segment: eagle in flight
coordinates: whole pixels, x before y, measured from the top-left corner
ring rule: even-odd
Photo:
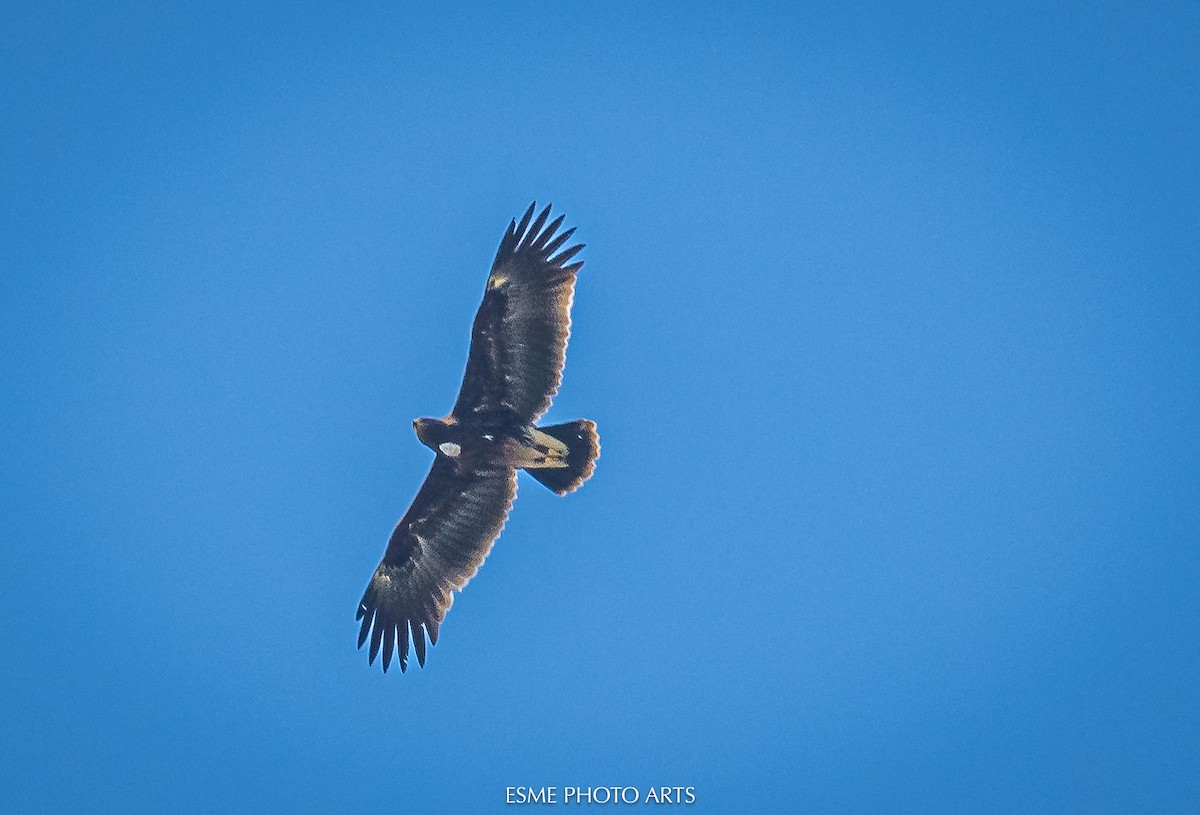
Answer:
[[[388,671],[394,650],[402,673],[407,669],[410,641],[419,664],[424,667],[428,641],[436,645],[440,626],[457,590],[461,591],[479,569],[501,531],[517,491],[516,469],[522,469],[559,496],[575,490],[592,475],[600,449],[594,421],[582,420],[541,427],[535,426],[561,385],[576,276],[583,262],[568,262],[584,247],[580,243],[561,250],[575,229],[556,234],[565,216],[548,223],[550,205],[533,218],[536,205],[532,203],[519,222],[512,221],[500,244],[473,326],[465,376],[452,411],[442,419],[424,418],[413,421],[416,436],[437,455],[410,508],[396,526],[359,605],[359,649],[370,635],[369,664],[382,652],[382,668]]]

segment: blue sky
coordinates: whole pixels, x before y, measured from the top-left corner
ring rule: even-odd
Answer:
[[[520,3],[437,11],[373,3],[179,6],[42,3],[0,12],[0,376],[4,559],[0,809],[15,811],[501,811],[506,786],[693,785],[697,812],[1194,812],[1199,801],[1200,405],[1200,21],[1195,4],[794,5],[562,7]],[[504,226],[532,200],[553,201],[586,244],[564,387],[547,419],[595,418],[604,444],[595,478],[563,500],[523,476],[516,509],[485,567],[455,603],[425,669],[384,676],[355,649],[355,606],[389,535],[430,465],[409,421],[450,409],[466,357],[469,324]]]

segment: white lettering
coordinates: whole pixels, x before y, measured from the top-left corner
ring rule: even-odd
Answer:
[[[506,790],[506,804],[557,804],[557,788],[553,786],[536,788],[521,786],[508,786]]]

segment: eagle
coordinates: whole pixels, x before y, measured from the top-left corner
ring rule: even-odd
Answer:
[[[473,326],[463,382],[451,412],[443,418],[418,418],[412,423],[418,439],[435,452],[435,461],[407,512],[397,524],[357,609],[360,650],[370,636],[369,665],[382,652],[382,668],[386,674],[395,651],[401,672],[407,671],[410,642],[420,666],[424,667],[428,645],[437,644],[439,628],[454,598],[477,572],[501,532],[517,492],[518,468],[560,496],[575,490],[591,477],[601,449],[595,423],[585,419],[541,427],[536,424],[561,386],[576,277],[584,262],[569,262],[584,248],[582,243],[562,248],[575,232],[574,227],[556,235],[564,216],[547,223],[552,207],[547,205],[534,219],[535,201],[518,222],[513,218],[500,243]]]

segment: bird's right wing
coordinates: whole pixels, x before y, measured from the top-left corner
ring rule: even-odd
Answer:
[[[359,605],[356,619],[362,620],[358,643],[360,649],[370,633],[369,663],[373,664],[382,644],[384,672],[389,669],[394,645],[402,673],[407,667],[410,636],[419,664],[424,667],[427,633],[431,644],[437,644],[439,625],[453,602],[452,592],[461,590],[478,570],[499,535],[516,494],[516,473],[509,468],[460,473],[454,460],[439,454],[409,510],[395,527],[382,560],[374,574]]]

